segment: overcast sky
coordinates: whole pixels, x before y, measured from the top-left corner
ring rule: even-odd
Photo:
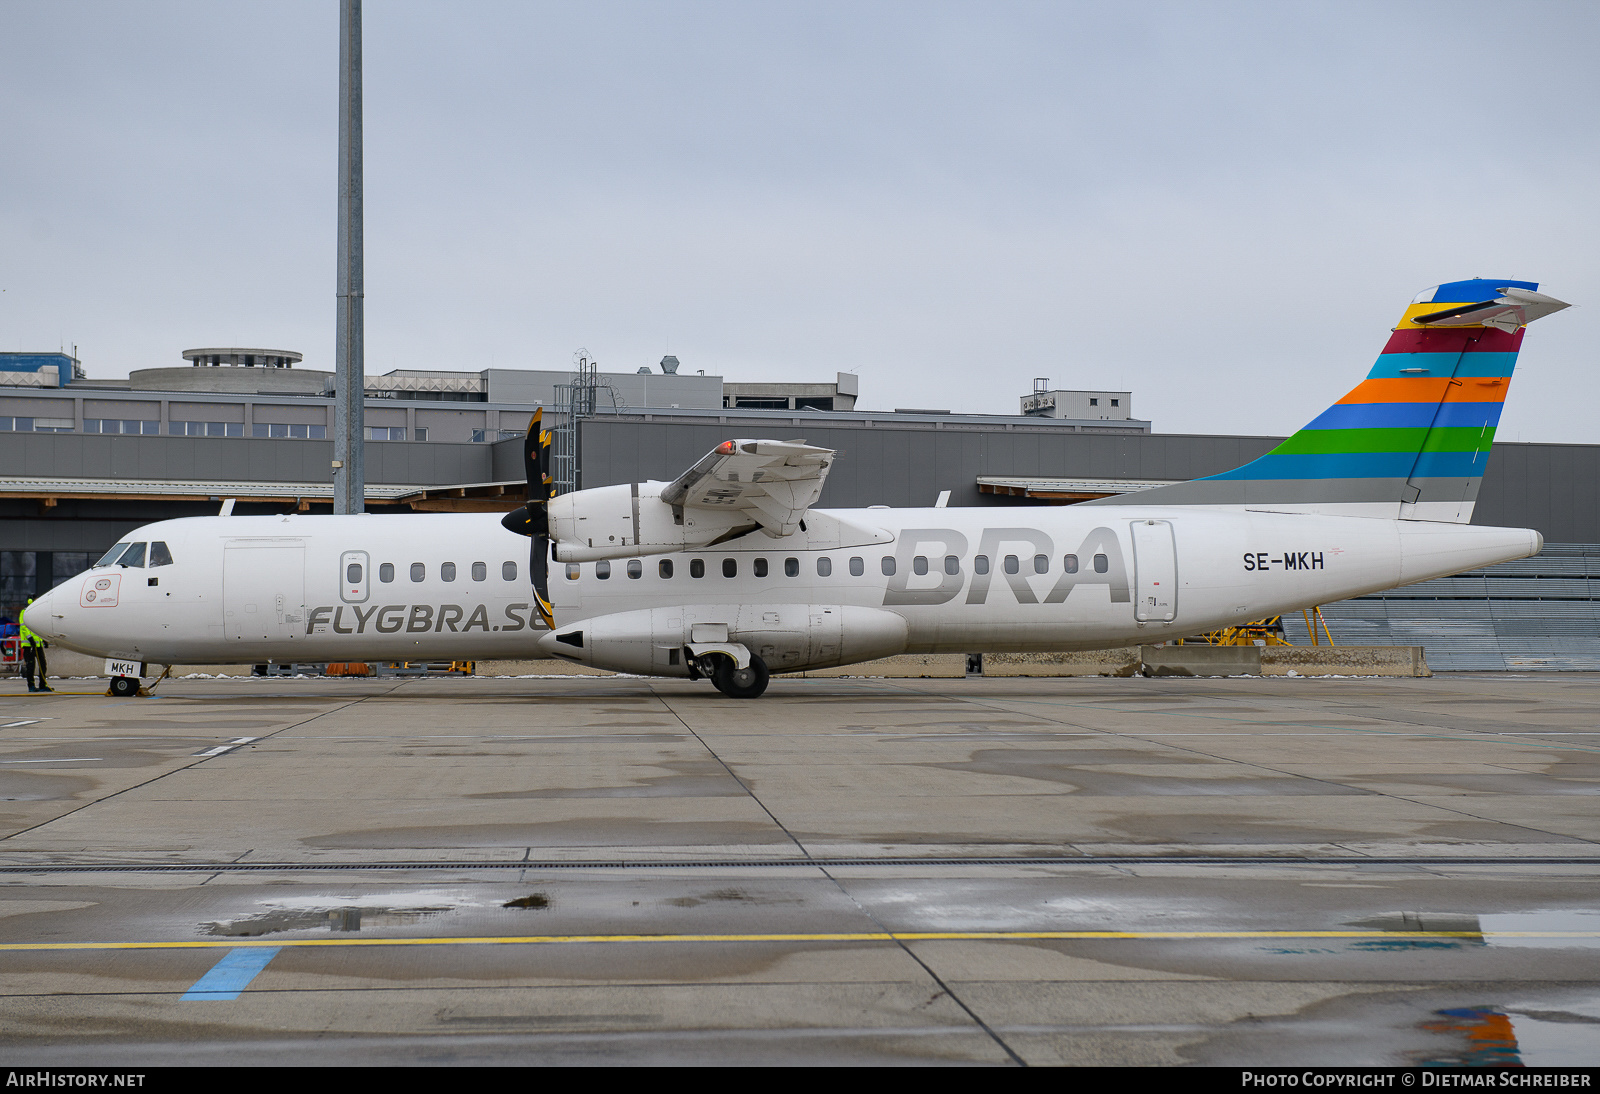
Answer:
[[[1285,433],[1309,420],[1363,377],[1404,305],[1424,286],[1474,276],[1528,279],[1577,306],[1530,329],[1500,438],[1598,443],[1600,5],[1590,2],[1177,3],[463,2],[368,1],[365,13],[367,372],[397,368],[570,367],[572,350],[586,345],[606,370],[633,371],[667,353],[729,380],[830,380],[837,369],[861,374],[863,404],[1013,413],[1036,375],[1057,386],[1132,389],[1134,412],[1162,432]],[[300,350],[308,368],[333,367],[338,25],[336,0],[200,3],[0,0],[0,349],[78,348],[91,377],[178,364],[184,347],[246,345]]]

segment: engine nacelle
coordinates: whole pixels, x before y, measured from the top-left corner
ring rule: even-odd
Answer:
[[[721,513],[700,508],[674,507],[660,500],[661,491],[669,484],[652,481],[587,489],[558,496],[548,503],[551,534],[556,543],[556,558],[563,562],[579,562],[694,550],[728,537],[730,533],[743,534],[759,526],[739,510]]]
[[[893,611],[857,606],[794,604],[749,604],[741,605],[681,605],[605,615],[560,628],[541,637],[538,647],[547,654],[598,668],[643,675],[689,676],[683,648],[691,644],[736,643],[760,657],[773,673],[850,664],[902,653],[907,643],[907,622]]]

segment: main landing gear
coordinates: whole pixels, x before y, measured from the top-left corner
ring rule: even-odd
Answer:
[[[721,655],[716,658],[716,665],[711,675],[713,683],[719,691],[731,698],[742,699],[754,699],[762,695],[768,686],[770,675],[767,666],[760,657],[752,655],[746,668],[736,668],[732,657]]]
[[[115,676],[110,680],[109,691],[112,696],[119,697],[130,697],[136,695],[140,687],[140,680],[134,677],[122,676]]]

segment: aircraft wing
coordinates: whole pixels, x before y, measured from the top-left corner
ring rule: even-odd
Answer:
[[[664,489],[659,499],[675,508],[711,510],[728,516],[740,512],[775,536],[793,535],[806,511],[817,501],[836,452],[798,442],[741,439],[724,441]]]

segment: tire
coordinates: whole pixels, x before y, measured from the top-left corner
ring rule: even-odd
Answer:
[[[719,657],[713,680],[717,689],[730,698],[743,699],[759,698],[767,688],[770,676],[768,668],[760,657],[751,655],[749,667],[737,670],[732,657]]]
[[[136,695],[139,689],[140,683],[137,678],[122,676],[112,677],[110,684],[110,692],[113,696],[122,697],[130,697]]]

